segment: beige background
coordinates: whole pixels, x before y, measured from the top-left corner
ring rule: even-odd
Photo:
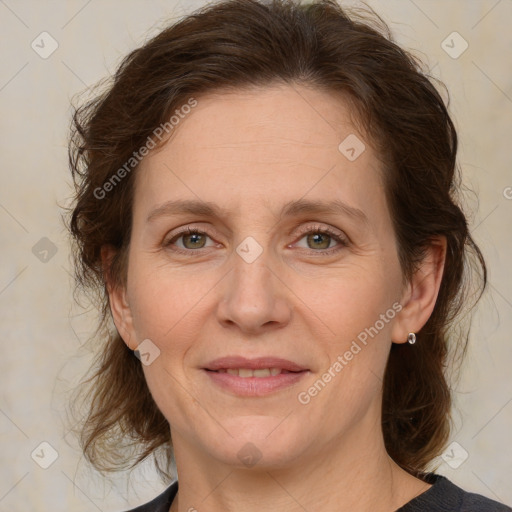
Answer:
[[[97,476],[84,463],[63,424],[66,393],[86,367],[87,359],[78,349],[95,323],[93,315],[72,307],[69,254],[58,203],[65,203],[69,194],[66,143],[71,97],[114,70],[124,55],[162,27],[165,21],[178,17],[204,2],[93,0],[46,1],[26,0],[0,0],[0,26],[2,37],[0,84],[1,187],[0,192],[1,259],[0,272],[0,311],[2,343],[0,417],[1,446],[0,511],[116,511],[140,504],[164,488],[147,466],[132,474],[130,482],[123,474],[110,483]],[[451,109],[459,129],[461,144],[460,158],[467,184],[478,192],[478,203],[468,195],[468,206],[475,210],[472,231],[483,249],[490,269],[490,288],[477,311],[466,368],[457,393],[456,425],[452,437],[470,456],[455,470],[441,460],[438,471],[464,487],[512,505],[512,468],[510,442],[512,419],[512,381],[511,377],[512,279],[509,267],[512,256],[512,160],[510,152],[512,101],[512,0],[374,0],[369,2],[389,23],[399,42],[423,55],[434,74],[446,82],[452,95]],[[58,452],[58,458],[47,470],[40,468],[30,454],[45,440]],[[45,30],[59,43],[56,51],[44,60],[30,45]],[[443,51],[442,42],[455,30],[470,46],[456,59]],[[464,42],[456,35],[447,40],[456,53]],[[33,458],[48,460],[50,450],[38,448]],[[462,448],[448,453],[455,456]]]

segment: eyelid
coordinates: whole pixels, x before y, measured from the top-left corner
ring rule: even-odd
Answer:
[[[298,234],[303,235],[308,234],[314,232],[321,232],[329,234],[340,238],[345,240],[348,244],[349,240],[346,234],[342,231],[338,229],[332,227],[328,225],[314,224],[316,225],[312,225],[302,226],[298,228]]]
[[[188,234],[195,234],[193,233],[203,234],[212,239],[212,237],[209,233],[208,230],[202,227],[197,226],[190,224],[185,226],[178,228],[170,233],[164,237],[162,244],[163,246],[169,245],[171,241],[178,239],[182,236]]]
[[[317,250],[313,249],[299,248],[312,253],[318,253],[318,255],[327,254],[340,250],[340,246],[345,247],[350,244],[350,240],[344,232],[328,225],[317,224],[311,225],[305,225],[301,226],[297,229],[295,237],[296,241],[286,247],[291,247],[306,235],[312,233],[325,233],[339,243],[336,246],[326,249]],[[214,241],[212,236],[207,229],[193,224],[190,224],[179,228],[164,238],[162,245],[165,247],[169,245],[174,241],[187,234],[192,234],[197,233],[206,236]],[[181,253],[199,253],[203,250],[213,246],[194,249],[187,249],[175,248],[174,251]]]
[[[325,249],[317,250],[305,248],[298,248],[316,256],[326,256],[334,254],[338,252],[344,248],[349,246],[351,242],[348,236],[342,231],[327,225],[328,226],[316,224],[314,225],[304,226],[299,228],[298,233],[299,239],[288,247],[295,245],[299,241],[306,235],[314,233],[319,233],[328,235],[337,242],[336,246]]]

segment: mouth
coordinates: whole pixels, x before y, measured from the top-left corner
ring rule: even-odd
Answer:
[[[281,372],[298,372],[307,370],[307,368],[293,361],[279,357],[267,356],[250,359],[242,356],[228,356],[216,359],[208,363],[204,368],[209,371],[230,370],[237,370],[242,372],[260,370],[266,370],[273,371],[277,374],[277,369]]]
[[[264,378],[279,375],[285,373],[301,373],[298,371],[290,371],[285,369],[272,367],[272,368],[251,369],[247,368],[225,368],[217,370],[206,370],[211,371],[218,373],[225,373],[243,378],[251,378],[249,377]]]
[[[281,358],[267,357],[252,359],[234,356],[213,360],[203,370],[211,382],[223,390],[237,396],[254,397],[263,396],[274,393],[294,385],[304,378],[311,371],[297,363]]]

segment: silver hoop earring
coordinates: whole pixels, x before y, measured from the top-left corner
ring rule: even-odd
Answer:
[[[414,344],[416,341],[416,337],[415,333],[412,333],[412,332],[408,334],[407,340],[409,344]]]

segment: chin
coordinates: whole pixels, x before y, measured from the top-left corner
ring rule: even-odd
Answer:
[[[290,418],[258,415],[234,417],[222,422],[227,431],[223,430],[221,436],[213,443],[205,443],[212,456],[225,464],[242,469],[264,470],[281,468],[285,468],[305,451],[309,440],[316,438],[310,432],[304,432],[304,421],[301,428],[298,421]]]

